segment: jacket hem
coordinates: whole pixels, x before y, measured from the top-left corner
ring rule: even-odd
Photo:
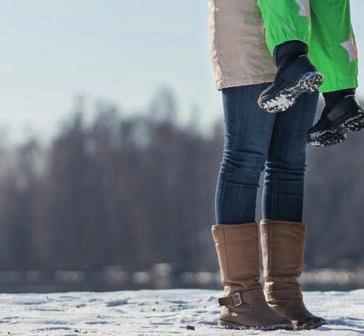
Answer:
[[[220,90],[231,87],[243,86],[259,84],[265,83],[269,83],[273,82],[275,74],[266,74],[268,75],[256,76],[252,77],[230,78],[216,81],[216,86],[218,90]]]

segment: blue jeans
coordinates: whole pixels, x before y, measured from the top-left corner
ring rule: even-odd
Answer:
[[[261,173],[264,169],[264,185],[262,201],[262,218],[267,219],[295,221],[302,221],[304,182],[304,174],[306,163],[306,147],[305,132],[313,125],[318,99],[318,93],[302,95],[292,107],[286,111],[276,114],[271,114],[259,108],[257,104],[258,95],[270,84],[262,84],[222,89],[225,125],[225,134],[223,155],[217,183],[215,203],[217,224],[239,224],[255,221],[257,191]]]

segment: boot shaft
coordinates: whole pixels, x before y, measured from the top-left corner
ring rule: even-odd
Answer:
[[[306,230],[306,226],[302,223],[296,222],[269,220],[262,220],[260,226],[260,233],[264,271],[265,285],[264,287],[266,299],[272,309],[279,314],[292,321],[293,325],[295,329],[310,329],[318,327],[325,323],[325,320],[310,313],[304,305],[302,293],[297,279],[302,274]]]
[[[305,242],[306,230],[305,224],[298,222],[267,220],[262,220],[260,224],[260,234],[264,272],[264,277],[267,284],[273,283],[277,280],[287,282],[293,285],[297,283],[297,278],[302,274]]]
[[[258,225],[255,223],[246,223],[248,224],[226,225],[212,225],[212,234],[216,249],[220,271],[221,280],[224,286],[232,289],[236,287],[243,291],[252,289],[260,286],[259,281],[260,276],[259,263],[258,236]],[[231,293],[224,293],[227,295]]]

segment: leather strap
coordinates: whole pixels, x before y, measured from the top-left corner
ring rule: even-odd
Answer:
[[[361,108],[356,98],[352,95],[348,95],[341,100],[327,115],[327,119],[331,121],[333,121],[344,114],[347,111],[358,111],[362,114]]]
[[[231,306],[236,307],[241,305],[244,303],[240,292],[237,292],[229,296],[220,298],[218,300],[220,306]]]

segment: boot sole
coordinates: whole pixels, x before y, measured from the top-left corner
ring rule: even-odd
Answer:
[[[309,322],[301,324],[300,325],[293,322],[293,330],[309,330],[316,329],[328,323],[325,321],[317,321],[315,322]]]
[[[334,129],[330,130],[325,130],[318,132],[313,133],[308,135],[308,142],[312,145],[318,147],[325,147],[333,145],[340,143],[346,139],[345,134],[349,131],[356,132],[354,131],[359,131],[364,128],[360,125],[363,120],[364,122],[364,113],[360,113],[348,119],[337,125]]]
[[[304,74],[289,87],[287,87],[274,95],[275,97],[263,96],[258,99],[258,105],[265,110],[270,113],[275,113],[282,112],[286,110],[293,105],[298,97],[304,93],[312,93],[316,91],[323,83],[323,79],[322,75],[318,72],[308,72]]]
[[[357,132],[363,129],[364,127],[362,124],[362,123],[364,120],[364,111],[362,116],[363,117],[353,121],[346,126],[347,129],[352,132]]]
[[[338,144],[342,142],[346,139],[346,135],[339,132],[338,132],[327,130],[321,132],[317,132],[309,137],[308,139],[308,143],[316,147],[326,147]],[[310,137],[313,136],[313,138]]]
[[[260,330],[264,331],[281,330],[292,330],[295,328],[289,323],[285,324],[281,324],[269,326],[247,326],[219,319],[219,322],[218,320],[219,325],[227,329],[240,330]]]

